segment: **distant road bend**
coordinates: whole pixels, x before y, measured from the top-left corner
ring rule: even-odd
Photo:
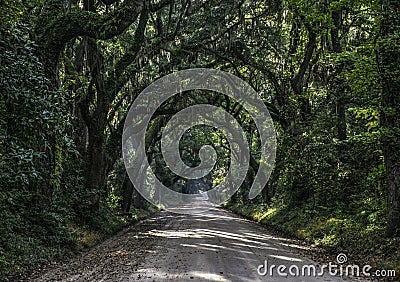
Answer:
[[[38,277],[34,277],[31,281],[183,281],[317,281],[344,281],[339,277],[331,277],[327,275],[320,277],[308,277],[278,276],[276,268],[272,277],[268,273],[264,276],[258,274],[257,268],[267,260],[268,268],[272,265],[287,265],[286,274],[290,265],[297,265],[300,271],[303,265],[318,264],[298,253],[301,247],[287,239],[270,234],[265,228],[217,207],[209,209],[203,209],[199,208],[195,214],[177,214],[165,211],[158,212],[152,217],[127,228],[111,238],[65,263],[51,267]],[[265,270],[260,268],[261,273]]]

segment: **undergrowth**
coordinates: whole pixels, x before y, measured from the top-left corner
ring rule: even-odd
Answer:
[[[100,212],[93,217],[87,224],[75,219],[72,214],[68,216],[57,211],[50,211],[22,210],[18,212],[10,213],[8,209],[4,209],[0,208],[0,216],[3,222],[0,226],[0,281],[13,281],[21,277],[26,274],[31,270],[49,263],[54,263],[59,260],[74,254],[81,250],[95,245],[120,230],[125,226],[131,223],[146,217],[149,215],[149,211],[132,208],[131,213],[132,217],[128,218],[116,215],[108,207],[103,207]]]
[[[353,263],[358,263],[363,265],[368,264],[378,269],[395,269],[396,273],[400,273],[400,237],[386,238],[382,222],[386,216],[380,211],[371,212],[361,211],[357,213],[349,214],[338,212],[333,214],[328,211],[316,213],[309,210],[306,206],[298,208],[277,207],[258,204],[254,204],[230,203],[226,207],[234,212],[267,226],[270,226],[287,234],[306,241],[310,244],[321,246],[329,252],[333,254],[345,253]]]

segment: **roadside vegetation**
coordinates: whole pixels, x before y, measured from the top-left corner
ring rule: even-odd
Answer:
[[[238,102],[222,94],[193,91],[176,95],[160,106],[147,128],[145,141],[147,158],[157,177],[166,185],[179,192],[187,192],[186,180],[174,174],[163,161],[160,146],[163,129],[174,114],[194,104],[213,104],[234,116],[245,131],[251,154],[249,170],[242,186],[226,206],[232,210],[331,250],[347,252],[349,256],[377,266],[399,269],[400,223],[400,10],[397,1],[300,0],[248,1],[216,0],[138,0],[0,0],[0,276],[24,273],[30,267],[50,262],[97,242],[132,221],[140,218],[155,210],[134,188],[126,173],[121,151],[122,132],[128,110],[139,93],[157,78],[179,70],[191,68],[212,68],[232,73],[249,83],[257,92],[270,113],[276,129],[277,153],[274,169],[268,183],[258,197],[249,201],[248,193],[259,166],[260,138],[250,116]],[[213,145],[219,158],[211,174],[203,179],[208,187],[222,182],[229,167],[229,146],[221,131],[209,126],[198,126],[187,131],[180,142],[181,155],[188,166],[199,165],[198,153],[202,145]]]

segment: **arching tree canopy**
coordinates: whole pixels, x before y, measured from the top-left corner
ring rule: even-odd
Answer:
[[[375,253],[378,265],[392,253],[389,261],[399,268],[399,250],[393,251],[400,234],[399,77],[400,70],[399,6],[396,1],[291,0],[257,1],[233,0],[28,0],[18,1],[0,0],[0,219],[0,275],[14,273],[60,256],[67,250],[77,249],[84,232],[106,234],[115,230],[139,209],[153,209],[133,187],[125,171],[121,150],[122,131],[128,110],[141,91],[158,78],[179,70],[191,68],[210,68],[222,70],[238,76],[254,88],[268,109],[275,124],[278,147],[274,171],[260,195],[251,201],[247,196],[260,162],[260,136],[250,114],[243,109],[240,102],[221,94],[204,91],[185,92],[168,99],[155,113],[146,132],[146,152],[148,160],[160,181],[175,191],[189,193],[210,189],[223,181],[230,164],[230,147],[221,130],[208,126],[194,127],[185,133],[179,145],[181,157],[189,167],[199,164],[198,153],[202,145],[213,145],[219,158],[210,175],[199,180],[189,181],[173,173],[166,164],[161,153],[161,136],[168,121],[181,110],[195,104],[213,104],[234,116],[245,132],[251,154],[249,168],[245,181],[226,207],[325,246],[359,253],[364,259],[372,248],[385,251]]]

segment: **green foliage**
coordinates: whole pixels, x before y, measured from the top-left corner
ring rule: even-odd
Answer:
[[[42,64],[35,54],[36,46],[28,39],[29,26],[15,25],[9,28],[10,33],[0,41],[0,168],[0,235],[0,275],[22,272],[27,268],[56,259],[77,247],[79,242],[67,226],[80,223],[79,211],[83,204],[79,200],[83,193],[82,179],[76,174],[83,169],[68,133],[71,129],[72,119],[67,110],[68,93],[52,90],[50,83],[44,73]],[[112,232],[121,227],[121,222],[111,215],[109,210],[105,209],[96,216],[90,228],[104,234]]]
[[[251,201],[247,198],[261,150],[258,136],[248,113],[237,107],[236,102],[224,96],[196,91],[179,95],[165,102],[160,108],[161,114],[153,119],[148,129],[150,133],[146,141],[148,158],[155,173],[164,184],[178,191],[183,191],[185,180],[174,175],[166,166],[160,151],[160,140],[163,129],[172,114],[191,105],[211,102],[236,116],[245,132],[254,161],[241,188],[229,203],[229,207],[262,223],[274,225],[303,239],[336,250],[345,250],[367,256],[365,251],[379,245],[374,255],[378,261],[392,251],[398,239],[383,239],[383,230],[386,223],[387,172],[383,147],[398,148],[398,111],[396,93],[392,90],[383,104],[382,97],[388,86],[395,88],[399,77],[397,60],[399,35],[395,13],[386,15],[379,2],[362,0],[300,1],[177,1],[149,14],[141,35],[139,20],[125,28],[132,18],[132,7],[121,5],[82,7],[75,2],[31,1],[2,1],[0,32],[0,216],[0,273],[14,272],[54,258],[69,250],[95,244],[106,234],[116,231],[129,220],[115,215],[121,213],[121,202],[132,203],[141,198],[137,195],[131,196],[121,155],[120,141],[126,112],[138,93],[155,79],[176,70],[191,67],[210,67],[228,71],[241,77],[256,89],[268,107],[276,123],[278,147],[275,169],[261,196]],[[215,186],[223,180],[229,167],[229,150],[227,142],[220,131],[206,126],[198,126],[187,131],[179,144],[183,161],[190,166],[199,165],[198,151],[205,143],[215,147],[218,159],[213,171],[204,181]],[[145,216],[147,212],[130,205],[133,220]],[[36,23],[35,30],[19,22]],[[142,198],[142,207],[149,207]],[[392,260],[399,259],[395,251]]]
[[[1,41],[0,62],[0,90],[2,94],[0,102],[0,188],[0,215],[2,219],[0,224],[2,265],[0,267],[1,272],[16,271],[27,265],[34,265],[59,255],[62,247],[73,246],[73,242],[65,229],[59,226],[61,216],[50,206],[43,206],[47,200],[48,187],[59,186],[59,165],[50,168],[46,163],[57,154],[57,150],[52,150],[53,142],[51,135],[57,134],[57,147],[68,150],[70,139],[63,133],[68,124],[65,112],[53,106],[64,103],[62,93],[50,90],[48,81],[43,73],[42,66],[38,59],[34,54],[35,47],[27,38],[27,27],[14,25],[10,29],[10,34]]]
[[[365,264],[367,263],[379,268],[400,269],[399,260],[398,239],[389,239],[382,236],[385,229],[385,212],[382,208],[382,203],[373,198],[358,202],[357,209],[355,208],[344,210],[325,208],[320,208],[318,213],[313,212],[308,206],[293,208],[289,209],[276,201],[272,206],[260,205],[250,205],[245,206],[239,203],[227,205],[227,208],[258,222],[296,237],[305,240],[310,244],[317,245],[326,249],[334,254],[343,252],[353,259]]]
[[[250,34],[246,34],[246,40],[259,46],[268,46],[268,50],[252,47],[252,59],[245,60],[249,67],[240,74],[246,77],[257,76],[261,82],[264,78],[271,84],[266,96],[286,123],[277,119],[278,148],[275,169],[261,197],[254,201],[248,201],[246,192],[249,188],[247,183],[226,206],[264,224],[271,225],[308,241],[336,251],[346,251],[365,262],[383,266],[387,257],[391,257],[387,262],[397,268],[396,259],[399,255],[395,240],[384,238],[387,221],[387,174],[382,141],[384,136],[390,136],[392,150],[398,151],[393,141],[398,139],[395,131],[385,130],[383,124],[388,121],[399,124],[395,107],[387,107],[382,102],[382,71],[396,79],[397,60],[389,69],[387,62],[382,65],[377,64],[377,51],[381,48],[395,59],[399,51],[397,29],[392,29],[390,38],[379,38],[379,17],[380,7],[375,2],[361,1],[330,1],[322,3],[314,1],[288,1],[289,7],[277,33],[259,34],[257,38]],[[317,37],[310,62],[305,61],[311,31],[315,32]],[[300,73],[302,66],[306,66],[300,89],[287,88]],[[255,33],[262,27],[255,25]],[[396,101],[393,94],[388,101]],[[338,40],[334,46],[335,35]],[[397,22],[393,17],[392,22]]]

